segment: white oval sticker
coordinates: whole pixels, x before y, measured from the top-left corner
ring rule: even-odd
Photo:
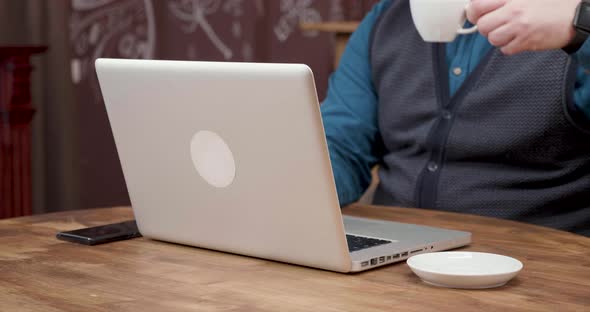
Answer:
[[[234,181],[236,170],[235,161],[232,153],[227,143],[216,133],[204,130],[196,133],[193,137],[190,145],[192,161],[198,173],[206,182],[215,187],[220,188],[228,187]]]

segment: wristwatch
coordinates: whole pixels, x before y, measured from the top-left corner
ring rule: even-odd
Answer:
[[[576,32],[576,36],[574,38],[563,50],[569,54],[575,53],[582,46],[586,40],[590,35],[590,0],[582,0],[578,6],[576,12],[573,23],[573,26]]]

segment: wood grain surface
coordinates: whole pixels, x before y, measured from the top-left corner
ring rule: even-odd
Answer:
[[[519,276],[504,287],[490,290],[459,290],[431,287],[412,274],[405,262],[358,274],[342,274],[149,240],[144,238],[90,247],[59,241],[55,237],[56,232],[122,221],[133,217],[131,209],[123,207],[58,213],[0,221],[0,311],[292,311],[590,311],[590,239],[565,232],[503,220],[416,209],[355,206],[344,210],[345,214],[472,231],[474,242],[466,250],[499,253],[517,258],[524,263],[524,269]]]
[[[304,31],[318,31],[334,33],[341,33],[352,34],[359,26],[360,22],[356,21],[345,21],[343,22],[334,22],[312,23],[301,23],[300,28]]]

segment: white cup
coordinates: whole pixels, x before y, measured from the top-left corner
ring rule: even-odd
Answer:
[[[460,34],[470,34],[477,31],[477,25],[467,29],[462,28],[466,20],[466,8],[471,0],[410,0],[410,5],[412,17],[415,25],[421,37],[427,42],[451,42]]]

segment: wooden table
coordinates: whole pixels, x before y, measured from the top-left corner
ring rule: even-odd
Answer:
[[[423,283],[402,263],[358,274],[341,274],[143,239],[138,239],[91,247],[58,241],[54,238],[56,231],[67,230],[125,220],[133,217],[130,208],[101,209],[51,214],[0,221],[0,311],[208,311],[406,311],[504,311],[511,310],[534,311],[590,311],[590,239],[569,233],[513,222],[480,217],[413,209],[356,206],[345,209],[346,214],[453,228],[472,232],[474,241],[466,250],[500,253],[518,258],[526,265],[520,275],[504,287],[491,290],[457,290],[431,287]]]

